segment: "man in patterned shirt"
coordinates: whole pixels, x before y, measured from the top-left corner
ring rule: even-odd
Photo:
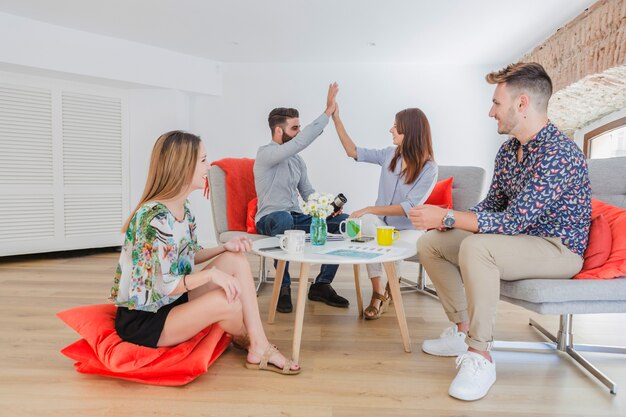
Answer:
[[[532,278],[570,279],[581,269],[589,232],[591,209],[591,193],[585,158],[580,149],[547,119],[547,105],[552,92],[552,83],[544,68],[536,63],[516,63],[486,76],[487,82],[496,86],[489,115],[498,121],[498,133],[510,135],[496,155],[493,179],[486,198],[468,212],[448,210],[433,206],[420,206],[411,210],[410,217],[415,229],[432,229],[417,242],[420,260],[436,288],[443,307],[453,326],[445,330],[438,339],[423,341],[423,352],[439,356],[457,356],[458,372],[449,389],[449,395],[462,400],[476,400],[485,396],[496,379],[495,365],[490,353],[501,280],[516,280]]]

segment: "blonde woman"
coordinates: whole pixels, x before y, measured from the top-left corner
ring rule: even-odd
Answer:
[[[219,247],[202,249],[197,242],[195,219],[188,206],[187,198],[191,192],[204,188],[209,165],[204,147],[199,137],[180,131],[172,131],[159,137],[153,148],[147,182],[141,200],[124,226],[125,240],[110,297],[117,304],[116,331],[123,340],[148,347],[174,346],[188,340],[209,325],[216,323],[226,332],[234,336],[248,351],[246,364],[247,368],[269,370],[285,374],[298,374],[301,368],[287,359],[268,341],[261,323],[252,275],[245,254],[251,247],[251,240],[244,238],[234,238]],[[198,272],[194,265],[210,260],[209,264]]]
[[[424,113],[418,108],[408,108],[397,113],[391,131],[393,145],[382,149],[369,149],[357,147],[348,134],[339,115],[338,105],[332,116],[338,135],[347,155],[359,162],[373,163],[381,166],[381,171],[378,190],[378,196],[374,206],[369,206],[353,212],[350,218],[362,218],[362,230],[365,235],[376,236],[377,226],[391,226],[400,231],[400,240],[415,245],[424,230],[415,230],[408,217],[409,210],[413,207],[423,204],[430,194],[437,180],[438,167],[434,160],[429,122]],[[367,271],[373,287],[372,297],[369,305],[364,311],[364,318],[371,320],[380,318],[389,304],[390,297],[382,281],[382,264],[367,264]],[[400,261],[396,265],[399,274]]]

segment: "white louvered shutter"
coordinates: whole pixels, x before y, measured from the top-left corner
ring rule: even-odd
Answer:
[[[107,234],[119,232],[122,221],[122,201],[120,191],[122,187],[122,112],[120,99],[75,93],[62,92],[63,176],[65,189],[64,212],[65,234],[69,236]]]
[[[25,86],[16,86],[0,83],[0,186],[3,191],[0,202],[0,245],[9,247],[16,240],[49,239],[55,236],[54,216],[53,175],[52,94],[50,90]]]
[[[128,193],[127,140],[124,96],[119,90],[105,89],[104,94],[94,93],[94,88],[72,88],[58,87],[50,80],[50,88],[41,87],[42,82],[19,84],[0,83],[0,256],[29,253],[120,245],[121,241],[120,227],[128,210]]]

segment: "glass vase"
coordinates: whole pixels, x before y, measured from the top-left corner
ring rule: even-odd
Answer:
[[[311,244],[315,246],[321,246],[326,244],[327,238],[327,226],[326,219],[321,217],[317,217],[313,216],[312,219],[310,229]]]

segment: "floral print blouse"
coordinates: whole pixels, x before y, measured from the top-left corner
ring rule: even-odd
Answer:
[[[190,211],[186,201],[183,220],[178,221],[165,205],[157,202],[150,202],[141,206],[134,215],[128,228],[111,290],[110,298],[116,305],[143,311],[155,312],[161,307],[175,301],[182,294],[170,295],[184,276],[193,272],[195,254],[200,248],[197,242],[195,219]]]

